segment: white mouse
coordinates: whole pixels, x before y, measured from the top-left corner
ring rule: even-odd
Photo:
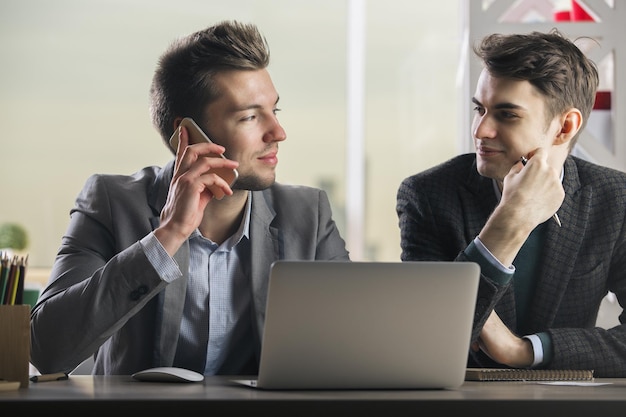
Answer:
[[[200,382],[204,380],[204,375],[194,371],[182,368],[174,367],[156,367],[143,370],[132,374],[132,378],[140,381],[163,382]]]

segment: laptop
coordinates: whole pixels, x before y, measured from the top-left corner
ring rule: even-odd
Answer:
[[[232,379],[237,383],[264,389],[452,389],[461,386],[465,377],[480,270],[478,264],[470,262],[388,262],[276,261],[271,268],[259,372],[253,379]]]

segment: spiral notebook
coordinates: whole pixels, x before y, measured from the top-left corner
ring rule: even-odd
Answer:
[[[238,383],[265,389],[434,389],[456,388],[464,382],[480,271],[478,264],[470,262],[342,262],[320,261],[277,261],[271,267],[263,340],[258,378],[233,380]]]
[[[465,380],[470,381],[589,381],[593,380],[594,370],[556,369],[520,369],[478,368],[467,368]]]

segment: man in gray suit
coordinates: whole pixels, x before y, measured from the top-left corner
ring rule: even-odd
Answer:
[[[207,374],[257,374],[270,267],[278,259],[350,260],[345,244],[332,218],[329,200],[322,190],[300,186],[288,186],[275,183],[278,144],[287,137],[276,116],[279,97],[268,72],[269,47],[255,26],[233,22],[223,22],[175,41],[160,59],[151,88],[151,110],[154,123],[167,147],[172,134],[179,140],[174,160],[162,167],[149,166],[132,175],[95,175],[89,178],[77,199],[48,283],[31,315],[32,363],[42,373],[70,371],[87,358],[94,357],[94,374],[130,374],[143,369],[160,366],[176,366]],[[190,130],[178,127],[184,117],[192,117],[215,143],[189,143]],[[220,169],[238,169],[239,177],[232,186],[215,172]]]
[[[404,180],[397,193],[397,210],[401,232],[402,260],[444,260],[473,261],[480,264],[482,273],[477,300],[469,366],[568,369],[593,369],[597,377],[626,377],[626,324],[607,329],[595,327],[599,306],[608,291],[614,292],[623,307],[626,303],[626,174],[572,156],[571,151],[592,110],[599,80],[597,70],[573,42],[554,30],[549,33],[535,33],[520,35],[492,35],[485,38],[475,51],[484,64],[473,99],[475,113],[472,128],[476,152],[459,156]],[[622,313],[619,323],[624,323],[626,316]]]

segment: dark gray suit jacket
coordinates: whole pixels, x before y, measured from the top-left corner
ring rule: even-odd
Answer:
[[[526,333],[548,332],[552,340],[553,358],[548,368],[593,368],[597,377],[626,377],[626,325],[622,324],[608,330],[594,327],[601,301],[608,291],[614,292],[622,306],[626,305],[626,174],[570,156],[565,162],[563,184],[566,198],[557,213],[563,225],[560,229],[553,220],[549,222],[534,295],[530,308]],[[404,180],[398,190],[397,205],[401,235],[402,260],[468,260],[465,250],[482,228],[498,202],[490,179],[479,176],[473,153],[460,156]],[[483,270],[478,294],[472,339],[476,339],[492,308],[516,334],[515,300],[511,282],[504,286],[496,284]],[[490,364],[486,357],[470,355],[470,364]],[[626,314],[621,313],[620,324],[625,322]]]
[[[144,254],[139,241],[158,226],[160,213],[165,203],[173,171],[173,160],[163,168],[148,167],[131,176],[95,175],[89,178],[72,208],[70,223],[56,258],[49,281],[31,315],[31,361],[41,373],[69,371],[95,353],[94,374],[128,374],[153,366],[172,366],[178,338],[188,276],[189,244],[184,244],[174,257],[184,276],[168,285],[161,279]],[[255,350],[258,356],[260,350],[270,265],[278,259],[335,260],[349,260],[348,252],[332,218],[330,203],[324,191],[308,187],[275,184],[267,190],[252,192],[250,231],[250,274],[256,339]]]

